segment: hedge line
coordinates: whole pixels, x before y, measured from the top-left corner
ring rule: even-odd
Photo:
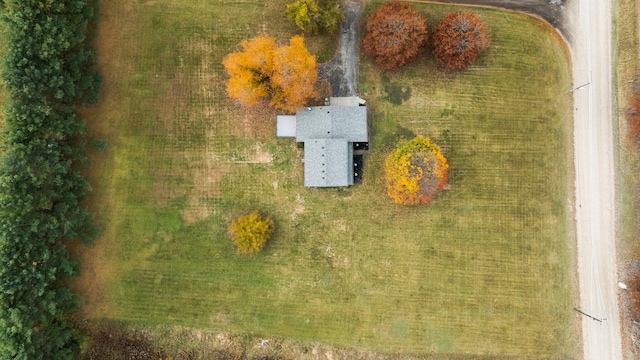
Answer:
[[[68,240],[79,240],[88,243],[94,239],[97,232],[90,222],[90,214],[80,205],[90,184],[78,172],[87,163],[83,141],[86,130],[84,123],[76,116],[76,107],[97,102],[101,79],[95,68],[95,54],[88,37],[94,18],[95,3],[83,0],[0,0],[3,33],[2,72],[5,99],[0,166],[0,359],[71,359],[78,349],[75,331],[69,319],[77,304],[77,299],[65,285],[65,278],[78,273],[78,264],[69,257],[65,244]]]

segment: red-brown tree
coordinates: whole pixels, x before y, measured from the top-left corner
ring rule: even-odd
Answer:
[[[405,65],[414,59],[422,52],[427,41],[427,30],[426,21],[409,3],[394,1],[383,5],[379,8],[368,18],[366,26],[366,34],[364,40],[364,50],[378,66],[384,69],[392,69]]]
[[[450,70],[456,70],[466,68],[475,61],[479,53],[489,45],[489,37],[488,30],[484,22],[476,15],[468,11],[459,11],[447,14],[439,24],[434,28],[432,36],[433,54],[438,64],[445,67]]]

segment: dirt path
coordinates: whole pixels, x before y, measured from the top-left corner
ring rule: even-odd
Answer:
[[[319,77],[328,80],[331,86],[333,96],[357,96],[358,70],[359,21],[363,6],[361,2],[356,0],[347,0],[343,2],[345,14],[345,19],[342,24],[338,50],[332,60],[322,65],[319,70]]]

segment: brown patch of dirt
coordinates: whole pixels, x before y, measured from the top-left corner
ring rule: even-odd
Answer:
[[[315,87],[316,96],[308,101],[308,106],[325,106],[325,98],[330,98],[332,95],[331,85],[327,79],[320,79],[316,82]]]
[[[207,200],[214,198],[219,192],[219,182],[229,173],[231,169],[229,165],[213,164],[213,160],[207,159],[206,166],[194,169],[191,177],[194,182],[194,188],[189,199],[188,204],[181,212],[184,220],[189,223],[202,220],[210,215],[210,211],[207,204]]]
[[[159,102],[155,108],[159,110],[160,120],[165,124],[165,128],[169,128],[174,124],[183,119],[182,114],[187,109],[187,100],[191,93],[192,83],[186,79],[184,74],[185,70],[184,67],[180,67],[177,71],[173,73],[173,77],[164,92],[163,96],[160,97]]]
[[[302,214],[305,212],[304,199],[298,194],[297,193],[294,206],[290,216],[292,220],[296,220],[297,216]]]
[[[153,191],[157,205],[164,207],[168,205],[170,201],[188,195],[187,187],[185,186],[175,185],[181,183],[180,179],[184,178],[186,169],[161,168],[154,170]]]
[[[118,120],[115,114],[120,103],[120,81],[121,77],[134,71],[135,62],[131,61],[124,62],[116,61],[124,51],[131,58],[137,58],[141,53],[140,49],[127,39],[135,35],[139,16],[131,3],[124,6],[110,2],[101,2],[97,27],[98,37],[94,40],[93,45],[96,51],[98,61],[97,68],[103,79],[98,106],[87,107],[79,110],[80,117],[85,118],[90,129],[97,137],[108,136],[115,133],[119,127],[114,123]]]
[[[67,246],[72,258],[80,260],[81,266],[81,275],[70,280],[70,287],[73,292],[81,297],[79,312],[80,316],[84,318],[94,318],[100,316],[101,308],[104,299],[103,288],[106,279],[112,278],[113,270],[110,265],[108,253],[108,245],[104,236],[100,236],[94,244],[88,247],[76,241]]]
[[[88,330],[91,335],[91,340],[88,347],[81,358],[89,360],[102,360],[131,359],[140,360],[163,359],[167,356],[163,351],[152,344],[152,340],[144,333],[127,329],[120,325],[107,323],[100,323],[92,325]]]
[[[254,106],[243,106],[237,103],[230,108],[230,119],[236,119],[234,126],[230,131],[231,134],[240,137],[258,138],[275,137],[275,123],[276,115],[282,113],[270,107],[266,101],[263,101]]]
[[[260,143],[256,143],[254,147],[254,152],[252,156],[251,154],[249,161],[246,162],[250,163],[270,163],[273,161],[273,157]]]
[[[98,62],[97,67],[103,79],[98,106],[82,108],[78,112],[80,117],[86,119],[87,125],[95,138],[109,138],[118,131],[116,110],[120,103],[120,77],[133,72],[135,63],[114,61],[125,51],[131,58],[140,55],[140,50],[134,46],[126,46],[128,37],[134,36],[138,17],[132,4],[122,5],[103,1],[100,5],[100,14],[97,26],[98,37],[94,41],[93,45],[96,50]],[[105,280],[113,276],[113,271],[108,260],[109,246],[106,235],[101,234],[92,246],[86,246],[77,241],[67,244],[69,252],[73,258],[79,260],[81,265],[81,275],[70,280],[70,286],[73,292],[81,297],[79,312],[81,316],[88,318],[99,316],[104,297],[103,288]],[[92,167],[83,173],[93,186],[101,179],[106,179],[104,174],[108,171],[108,155],[89,150]],[[87,193],[87,203],[91,213],[96,214],[96,219],[100,219],[100,214],[113,208],[113,202],[109,194]]]
[[[201,57],[202,59],[198,66],[188,66],[182,63],[170,73],[164,73],[154,74],[152,81],[153,86],[161,87],[161,94],[155,101],[154,111],[158,113],[159,122],[157,131],[166,136],[172,136],[188,134],[194,125],[201,126],[203,122],[213,122],[220,113],[215,104],[220,94],[221,82],[216,71],[211,65],[211,56],[214,52],[213,41],[209,39],[197,39],[184,44],[180,51],[185,57]]]
[[[223,179],[232,169],[232,163],[221,161],[215,153],[207,152],[201,155],[194,154],[191,150],[173,154],[177,164],[185,164],[185,167],[165,168],[158,170],[154,173],[153,192],[156,203],[160,206],[167,206],[174,200],[180,198],[186,198],[187,204],[180,212],[185,222],[191,223],[205,219],[212,213],[207,202],[220,194],[220,183]],[[267,160],[264,153],[256,153],[256,161]],[[270,157],[270,153],[265,154]]]
[[[206,219],[211,213],[206,203],[197,200],[195,201],[189,201],[186,207],[180,210],[180,214],[183,220],[187,223],[194,223]]]

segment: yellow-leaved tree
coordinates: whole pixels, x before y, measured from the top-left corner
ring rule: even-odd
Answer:
[[[392,153],[387,156],[385,163],[385,171],[387,187],[387,194],[397,203],[407,205],[428,204],[438,192],[442,190],[446,184],[448,177],[448,163],[437,145],[431,142],[429,138],[419,136],[411,140],[400,142]]]
[[[339,29],[340,25],[344,18],[344,14],[341,7],[339,0],[296,0],[286,5],[286,16],[298,26],[302,30],[312,34],[316,34],[322,31],[329,33],[333,33]]]
[[[228,229],[229,234],[231,238],[236,245],[239,252],[245,254],[253,253],[259,251],[270,237],[274,230],[274,221],[268,216],[262,216],[257,210],[250,213],[239,217],[232,221]]]
[[[250,40],[243,40],[240,44],[244,50],[227,55],[223,60],[223,64],[230,78],[227,83],[227,94],[231,97],[248,106],[255,105],[260,98],[269,99],[270,105],[285,111],[294,112],[298,108],[303,107],[308,99],[316,95],[314,87],[317,80],[317,70],[316,57],[310,54],[304,45],[304,39],[300,36],[292,37],[288,46],[277,46],[274,39],[266,35],[260,35]]]

